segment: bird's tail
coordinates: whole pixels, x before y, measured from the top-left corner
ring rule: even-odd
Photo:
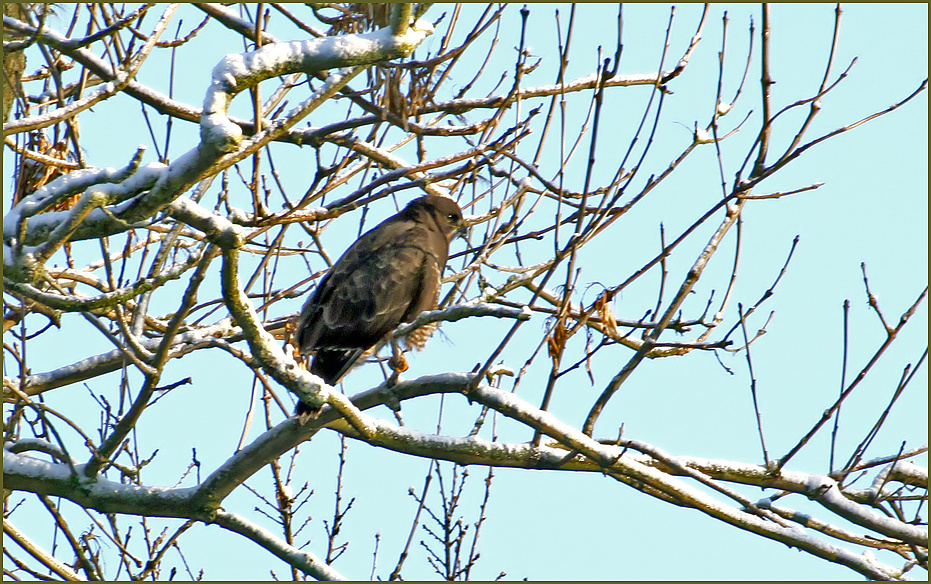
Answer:
[[[362,353],[363,349],[318,349],[314,355],[310,367],[310,372],[321,377],[328,385],[335,385],[348,371]]]
[[[329,385],[335,385],[348,371],[363,353],[364,349],[353,349],[349,350],[337,349],[318,349],[313,356],[310,366],[310,372],[320,377]],[[313,407],[298,400],[295,412],[298,416],[315,418],[319,413],[319,409]]]

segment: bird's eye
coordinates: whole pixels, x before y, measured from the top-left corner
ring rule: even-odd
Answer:
[[[457,215],[453,214],[449,214],[447,219],[454,223],[456,223],[459,219]]]

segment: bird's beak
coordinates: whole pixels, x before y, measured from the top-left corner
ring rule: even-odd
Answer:
[[[463,224],[456,232],[454,238],[456,237],[464,239],[464,240],[468,240],[469,225]]]

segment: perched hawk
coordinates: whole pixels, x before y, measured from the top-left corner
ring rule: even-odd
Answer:
[[[399,324],[412,321],[422,311],[435,309],[438,303],[441,275],[447,261],[449,245],[463,226],[462,212],[456,202],[446,197],[429,195],[413,200],[402,210],[361,236],[335,263],[305,303],[297,322],[295,338],[301,355],[314,354],[309,370],[331,385],[337,383],[365,351],[371,348]],[[420,349],[429,335],[417,330],[406,341]],[[310,407],[299,401],[296,414],[308,414]]]

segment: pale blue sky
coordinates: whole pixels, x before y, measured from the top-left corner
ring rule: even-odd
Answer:
[[[744,215],[741,274],[734,296],[746,306],[757,300],[779,272],[795,234],[801,240],[787,276],[751,325],[755,331],[772,309],[777,313],[752,354],[771,456],[782,456],[833,401],[839,386],[842,302],[851,299],[850,372],[858,371],[882,340],[882,331],[865,303],[860,262],[866,262],[872,286],[888,319],[895,320],[927,284],[928,212],[927,91],[898,111],[818,146],[755,190],[760,194],[825,182],[818,191],[748,205]],[[667,505],[601,475],[497,469],[474,578],[492,579],[505,570],[508,579],[853,579],[855,572],[728,526],[700,513]],[[623,422],[626,436],[649,442],[672,454],[760,462],[744,355],[721,355],[735,375],[728,375],[709,352],[642,364],[603,414],[595,434],[612,437]],[[160,451],[143,476],[152,484],[172,485],[189,462],[193,446],[207,473],[231,454],[237,443],[253,380],[247,369],[219,351],[198,353],[166,367],[166,382],[192,375],[195,385],[179,389],[142,420],[140,449]],[[845,81],[823,100],[823,109],[809,133],[809,139],[886,107],[910,94],[927,75],[927,4],[845,5],[834,77],[856,56],[858,61]],[[335,567],[351,578],[369,578],[375,532],[381,533],[378,575],[385,578],[395,564],[416,507],[406,490],[421,487],[429,462],[352,442],[344,477],[345,499],[358,496],[342,533],[353,543]],[[673,177],[614,227],[611,236],[582,254],[582,282],[617,283],[656,254],[661,220],[670,240],[721,194],[713,145],[696,152]],[[742,73],[750,15],[760,29],[760,7],[753,5],[712,5],[701,44],[685,73],[671,84],[647,174],[660,171],[690,141],[693,124],[705,125],[713,108],[723,9],[730,18],[725,96],[731,96]],[[811,94],[820,82],[833,28],[834,5],[773,5],[772,10],[773,101],[777,108]],[[927,343],[927,307],[924,303],[895,346],[887,353],[844,412],[842,459],[860,441],[894,388],[904,364],[915,362]],[[182,537],[189,564],[204,567],[206,579],[268,579],[269,569],[284,577],[287,567],[250,542],[214,526],[197,525]],[[407,377],[444,371],[467,371],[499,342],[510,323],[485,320],[449,324],[411,364]],[[82,136],[91,165],[124,166],[139,143],[151,143],[138,106],[107,102],[82,119]],[[308,551],[326,553],[322,519],[331,517],[336,464],[335,435],[323,433],[301,447],[297,472],[316,492],[306,509],[315,517]],[[668,20],[668,5],[626,5],[621,74],[654,72]],[[927,442],[927,370],[925,366],[891,416],[868,455],[893,454],[904,439],[910,448]],[[563,378],[551,409],[568,423],[579,424],[597,395],[630,353],[617,347],[594,357],[595,386],[581,369]],[[580,5],[568,79],[591,73],[599,43],[613,56],[616,20],[615,4]],[[196,39],[198,60],[185,60],[176,72],[175,100],[200,106],[210,70],[223,54],[244,48],[215,25]],[[612,172],[610,142],[623,149],[649,95],[648,88],[610,90],[606,102],[602,172]],[[745,94],[723,123],[728,129],[754,109],[746,130],[724,144],[729,180],[754,137],[759,117],[759,38]],[[547,85],[555,79],[554,5],[530,4],[529,49],[545,60],[524,84]],[[101,336],[81,335],[78,315],[70,315],[48,355],[33,354],[33,371],[45,371],[109,346]],[[292,201],[308,187],[312,150],[280,145],[275,161]],[[497,54],[482,80],[493,86],[502,71],[512,72],[520,5],[507,10]],[[647,277],[618,297],[613,310],[625,318],[639,318],[653,303],[658,278]],[[712,287],[720,292],[733,255],[733,233],[684,310],[700,311]],[[677,8],[668,63],[678,60],[694,31],[702,6],[688,3]],[[47,403],[91,422],[98,414],[84,388],[50,392]],[[534,317],[502,357],[516,370],[528,358],[545,319]],[[466,434],[479,409],[447,396],[443,430],[453,435]],[[406,425],[427,432],[435,430],[438,398],[403,404]],[[827,462],[827,431],[792,460],[792,469],[824,473]],[[707,228],[669,262],[670,282],[676,287],[710,232]],[[541,358],[520,384],[520,396],[538,404],[549,365]],[[241,487],[223,505],[274,530],[274,525],[251,511],[257,500]],[[473,523],[485,468],[471,467],[463,513]],[[194,145],[197,126],[175,121],[170,155],[175,158]],[[403,574],[408,579],[435,578],[416,542]],[[358,219],[350,217],[345,230],[327,230],[331,253],[338,256],[355,234]],[[347,377],[346,392],[365,390],[380,379],[376,366]],[[139,80],[164,90],[164,62],[144,68]],[[498,435],[518,442],[529,438],[526,430],[501,420]],[[567,170],[567,186],[581,191],[584,157]],[[786,504],[832,521],[833,517],[796,496]],[[187,5],[179,13],[188,29],[203,16]],[[390,202],[373,206],[369,226],[392,211]],[[249,194],[236,184],[233,203],[246,208]],[[298,311],[302,298],[277,305],[281,313]],[[118,379],[111,376],[89,382],[99,392]],[[248,482],[266,488],[270,477],[264,469]],[[57,348],[77,341],[82,353],[66,354]],[[776,130],[774,151],[793,134]],[[583,97],[569,115],[584,115],[588,104]],[[436,4],[426,16],[431,21],[449,7]],[[294,262],[288,283],[306,277]],[[542,167],[559,155],[555,138]],[[318,112],[307,123],[320,126],[330,121]],[[437,34],[416,53],[439,45]],[[285,26],[278,38],[300,38]],[[759,489],[741,489],[753,500],[761,496]],[[560,6],[563,25],[568,21],[569,6]],[[464,7],[465,23],[478,6]],[[248,107],[241,96],[232,109]],[[205,285],[204,298],[219,290]],[[373,414],[393,419],[382,407]],[[156,159],[151,146],[145,161]]]

